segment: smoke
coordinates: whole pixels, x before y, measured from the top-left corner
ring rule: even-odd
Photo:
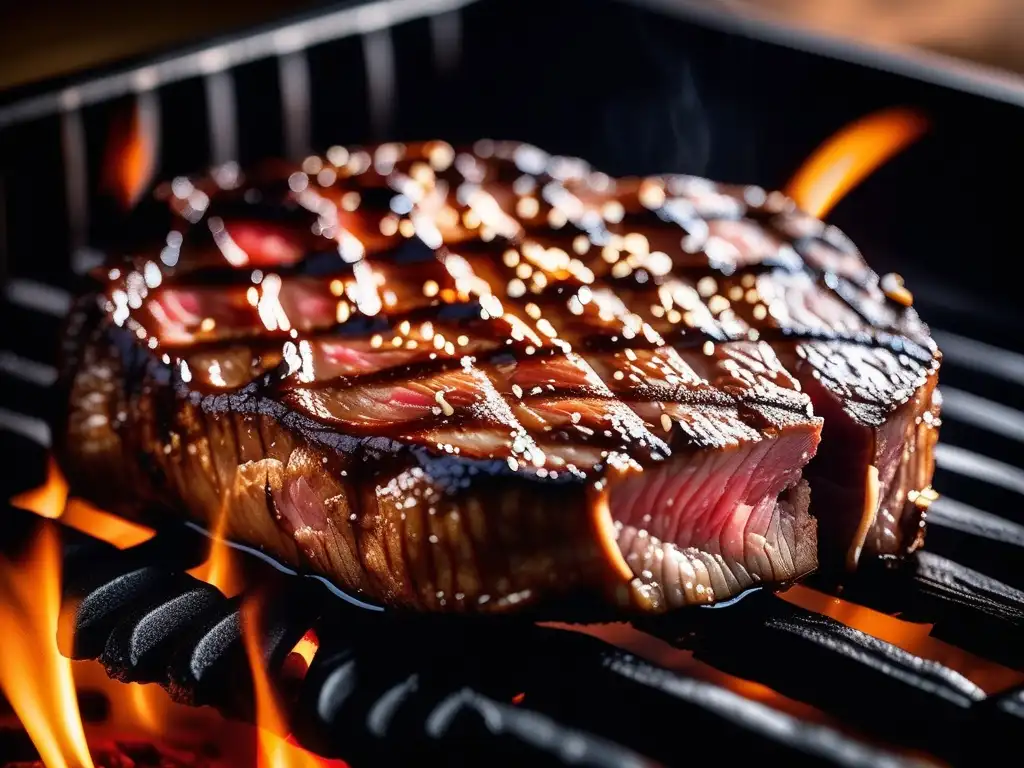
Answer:
[[[602,115],[602,139],[611,146],[628,143],[634,148],[629,158],[623,158],[623,168],[610,168],[613,173],[686,173],[700,175],[705,174],[711,153],[711,132],[709,115],[703,104],[696,77],[684,47],[669,42],[647,18],[634,16],[631,49],[640,60],[639,68],[643,74],[636,91],[610,99]]]

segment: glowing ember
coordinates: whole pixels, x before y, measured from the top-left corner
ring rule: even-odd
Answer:
[[[898,152],[920,137],[927,127],[927,121],[917,113],[909,110],[896,108],[871,114],[849,125],[830,138],[815,151],[793,177],[786,191],[802,209],[819,218],[824,217],[840,199],[867,176]]]
[[[319,641],[315,632],[310,629],[298,642],[291,652],[301,657],[305,662],[307,668],[311,663],[319,647]]]
[[[93,764],[87,744],[78,706],[70,661],[61,656],[55,643],[60,605],[60,544],[57,530],[48,524],[41,529],[22,562],[0,561],[0,623],[4,628],[3,648],[0,654],[0,686],[34,744],[47,768],[92,768]]]
[[[988,693],[993,693],[1024,683],[1024,674],[970,653],[931,636],[932,624],[915,623],[802,586],[797,585],[786,591],[780,593],[780,597],[795,605],[826,615],[867,634],[897,646],[920,657],[938,662],[962,674]]]

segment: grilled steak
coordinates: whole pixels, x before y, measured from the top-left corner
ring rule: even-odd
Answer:
[[[469,152],[432,142],[329,152],[296,168],[274,163],[245,176],[232,167],[163,185],[138,212],[141,233],[161,232],[159,243],[134,247],[103,268],[97,293],[83,297],[70,318],[61,372],[69,404],[57,451],[75,492],[124,515],[183,514],[378,602],[428,610],[501,611],[587,591],[628,610],[655,611],[727,599],[755,585],[786,583],[818,567],[817,533],[808,502],[813,491],[824,565],[854,566],[862,552],[899,555],[919,544],[937,422],[937,351],[899,284],[884,285],[841,234],[802,214],[783,195],[680,176],[613,180],[579,160],[552,156],[523,144],[480,142]]]

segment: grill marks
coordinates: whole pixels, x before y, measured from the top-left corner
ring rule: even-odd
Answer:
[[[728,596],[764,580],[790,580],[815,567],[814,528],[799,471],[815,452],[821,423],[809,406],[835,414],[838,432],[853,434],[857,462],[878,467],[885,521],[855,509],[864,498],[841,488],[842,536],[869,549],[909,528],[900,511],[929,481],[931,427],[919,415],[938,406],[922,388],[938,370],[936,349],[913,311],[884,295],[879,280],[842,234],[801,213],[783,195],[682,177],[613,180],[575,159],[556,158],[523,144],[481,142],[470,153],[433,143],[333,151],[296,168],[271,164],[245,178],[218,168],[210,177],[166,184],[140,212],[139,229],[170,231],[157,247],[140,246],[101,273],[109,348],[100,344],[72,406],[97,414],[103,370],[116,381],[121,358],[146,359],[144,376],[129,386],[127,425],[90,441],[144,455],[153,500],[169,496],[207,517],[230,502],[240,509],[232,532],[388,602],[437,608],[508,605],[536,594],[633,575],[625,601],[648,611]],[[844,463],[827,459],[814,474],[826,489]],[[596,506],[583,500],[581,479],[600,486]],[[915,438],[902,454],[893,448],[902,434]]]

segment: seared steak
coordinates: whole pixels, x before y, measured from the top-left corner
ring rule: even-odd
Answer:
[[[356,592],[386,604],[432,610],[501,611],[583,591],[627,609],[653,611],[726,599],[758,584],[789,582],[817,567],[816,525],[808,510],[811,479],[825,564],[854,565],[862,553],[901,554],[919,543],[937,422],[937,351],[899,285],[883,286],[851,244],[777,194],[678,176],[614,180],[575,159],[553,157],[525,144],[480,142],[470,152],[434,142],[331,152],[295,168],[274,163],[244,177],[231,167],[161,186],[138,214],[142,232],[161,232],[159,243],[134,247],[104,268],[97,293],[83,298],[69,322],[63,371],[69,406],[57,451],[75,492],[124,514],[184,514]],[[825,414],[825,442],[814,461]]]

